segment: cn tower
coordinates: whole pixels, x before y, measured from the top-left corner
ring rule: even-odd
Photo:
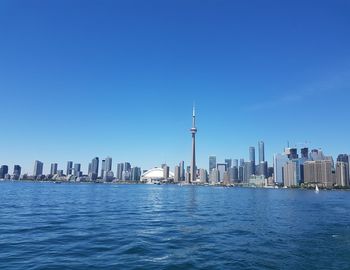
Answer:
[[[197,131],[196,125],[195,106],[193,106],[192,125],[192,129],[191,127],[190,131],[192,135],[192,152],[191,167],[190,178],[190,182],[195,182],[196,180],[196,147],[195,143],[196,143],[195,139]]]

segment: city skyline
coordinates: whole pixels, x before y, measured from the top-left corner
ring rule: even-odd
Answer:
[[[176,164],[182,159],[189,165],[191,156],[191,142],[188,138],[190,102],[196,101],[201,124],[197,142],[197,167],[207,167],[207,156],[216,155],[218,159],[248,157],[248,146],[258,148],[257,141],[264,140],[266,148],[265,158],[271,165],[273,155],[282,151],[289,141],[291,146],[307,143],[310,149],[322,147],[331,156],[350,152],[347,136],[350,132],[346,120],[349,116],[348,104],[350,99],[350,31],[349,4],[345,1],[324,2],[320,1],[295,1],[281,5],[278,0],[263,4],[258,1],[235,3],[227,1],[201,3],[184,1],[166,2],[154,1],[155,5],[140,1],[132,3],[108,2],[102,5],[89,1],[75,1],[68,6],[65,2],[49,2],[44,5],[27,4],[19,5],[14,1],[2,1],[0,5],[0,16],[3,27],[0,31],[3,41],[0,45],[0,86],[2,119],[0,139],[0,163],[10,165],[21,164],[23,171],[31,174],[34,160],[43,160],[45,164],[58,163],[61,167],[68,160],[78,160],[85,172],[92,157],[112,157],[116,160],[127,160],[144,168],[150,168],[161,163]],[[44,165],[44,172],[51,169]]]

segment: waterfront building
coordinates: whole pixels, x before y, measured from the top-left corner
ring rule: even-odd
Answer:
[[[181,176],[181,170],[180,166],[175,166],[174,173],[174,182],[176,183],[180,183],[178,182],[182,181]]]
[[[57,174],[59,177],[63,177],[64,173],[63,174],[63,170],[57,170]]]
[[[118,180],[122,180],[122,176],[124,169],[124,163],[118,163],[117,166],[117,170],[116,179]]]
[[[133,167],[131,170],[131,180],[134,181],[140,181],[141,175],[141,168],[137,167]],[[110,170],[109,172],[111,172]]]
[[[263,141],[259,141],[258,145],[259,147],[259,164],[262,164],[260,163],[265,162],[265,150],[264,143]]]
[[[98,176],[99,166],[99,159],[100,158],[96,157],[92,160],[91,165],[90,179],[93,181],[97,180]]]
[[[208,175],[206,170],[204,169],[200,169],[199,175],[200,177],[200,182],[203,183],[207,183]]]
[[[274,157],[274,179],[275,183],[282,184],[283,184],[283,167],[289,160],[288,156],[284,154],[275,154]]]
[[[4,179],[6,175],[7,173],[8,175],[8,166],[6,165],[2,165],[0,168],[0,179]]]
[[[169,174],[170,170],[169,166],[165,165],[163,167],[162,165],[163,171],[163,178],[165,179],[169,179]]]
[[[73,165],[73,161],[68,161],[67,164],[66,174],[67,176],[72,174]]]
[[[253,175],[251,175],[247,181],[246,184],[247,182],[249,186],[262,187],[266,185],[265,177],[261,176]]]
[[[106,171],[104,177],[104,181],[109,182],[113,181],[114,177],[114,175],[113,171],[109,170],[111,171]]]
[[[230,169],[230,179],[235,182],[237,182],[239,179],[239,168],[236,166],[234,166],[234,167]]]
[[[14,165],[13,175],[15,180],[18,180],[20,178],[21,172],[21,166],[17,165]]]
[[[126,171],[130,172],[131,170],[131,164],[129,162],[125,162],[124,165],[124,171]]]
[[[219,172],[219,182],[223,182],[224,175],[227,170],[227,164],[225,163],[217,163],[217,169]]]
[[[252,164],[254,163],[251,161],[249,161],[244,163],[243,177],[243,181],[244,183],[248,183],[249,178],[253,175]]]
[[[43,174],[43,162],[36,160],[34,166],[34,171],[33,176],[37,177]]]
[[[105,171],[106,171],[105,168],[105,162],[106,164],[105,160],[102,160],[101,163],[101,176],[100,174],[101,179],[104,179]]]
[[[210,173],[210,183],[212,184],[216,184],[220,182],[220,174],[219,170],[215,168],[216,169],[213,169]]]
[[[81,164],[77,163],[75,164],[74,165],[74,176],[76,177],[80,177],[82,176],[81,169]]]
[[[127,170],[124,170],[122,174],[122,180],[125,181],[129,181],[131,177],[131,172]]]
[[[52,163],[51,165],[50,174],[52,175],[56,175],[57,173],[58,168],[58,164],[56,163]]]
[[[341,161],[337,161],[336,166],[336,182],[337,186],[344,187],[349,186],[349,163],[347,162]]]
[[[328,160],[318,160],[314,161],[306,161],[304,164],[304,182],[307,183],[317,183],[327,187],[331,187],[333,185],[334,181],[334,177],[332,173],[332,161]]]
[[[190,130],[190,131],[192,135],[192,152],[191,165],[190,180],[191,182],[195,182],[197,177],[196,173],[197,169],[196,164],[196,135],[197,131],[196,124],[196,119],[195,108],[193,105],[192,123],[192,127]]]
[[[238,168],[239,167],[238,163],[238,159],[234,159],[233,162],[233,167],[237,167]]]
[[[238,170],[239,176],[238,178],[239,182],[243,182],[244,176],[244,163],[243,166],[239,166]]]
[[[141,179],[143,182],[152,183],[160,181],[165,180],[164,176],[165,174],[164,170],[165,169],[156,167],[149,170],[142,174]],[[174,172],[173,174],[170,170],[169,172],[169,178],[174,179]]]
[[[216,156],[209,156],[209,173],[214,169],[216,169]]]
[[[290,187],[299,185],[301,182],[300,164],[298,159],[293,159],[295,160],[290,160],[285,163],[283,167],[283,182],[285,187]]]
[[[180,173],[180,181],[185,181],[185,166],[184,161],[181,161],[179,165]]]

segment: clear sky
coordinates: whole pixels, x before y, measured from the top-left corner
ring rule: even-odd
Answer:
[[[264,140],[267,159],[271,162],[273,153],[282,151],[288,141],[293,145],[308,142],[310,147],[322,148],[326,154],[350,153],[349,134],[350,105],[350,0],[282,1],[278,0],[252,1],[159,0],[81,1],[62,0],[56,1],[31,1],[1,0],[0,5],[0,98],[1,102],[0,163],[12,166],[17,163],[23,166],[24,172],[32,173],[35,159],[43,161],[46,173],[51,162],[58,162],[61,169],[65,168],[67,159],[82,163],[82,169],[86,172],[88,162],[94,157],[113,157],[113,170],[117,162],[128,161],[145,169],[167,162],[172,167],[181,160],[189,163],[191,152],[191,137],[190,133],[192,102],[196,102],[198,113],[198,166],[208,168],[208,155],[217,155],[218,159],[248,157],[248,146],[257,146],[258,140]]]

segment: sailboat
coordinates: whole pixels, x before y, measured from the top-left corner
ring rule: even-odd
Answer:
[[[317,184],[315,188],[315,193],[319,193],[319,189]]]

